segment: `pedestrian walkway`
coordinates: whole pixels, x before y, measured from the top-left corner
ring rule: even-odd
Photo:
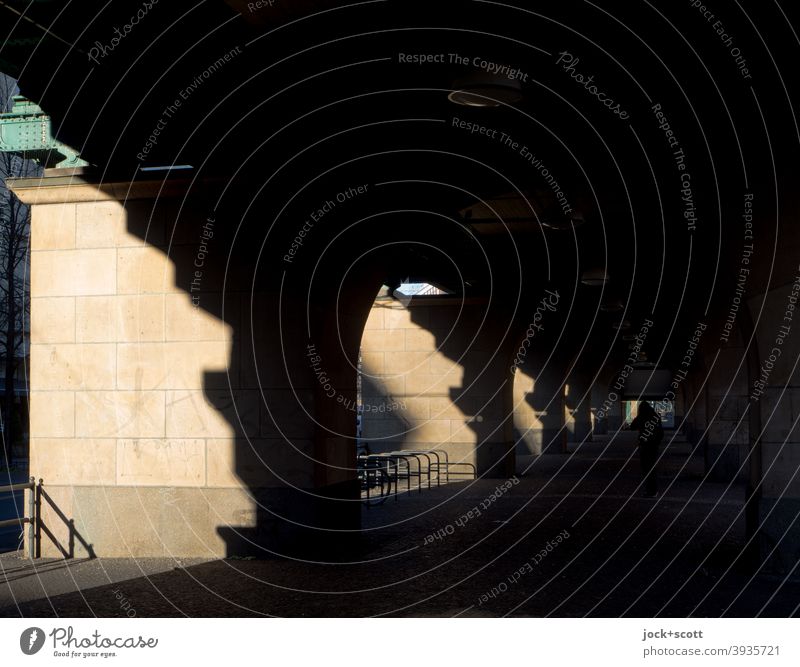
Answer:
[[[0,616],[51,616],[367,616],[372,615],[459,616],[785,616],[799,613],[800,582],[786,582],[765,572],[752,573],[746,556],[742,485],[711,483],[703,480],[702,459],[692,455],[688,444],[678,441],[667,447],[659,468],[661,495],[655,499],[643,499],[633,433],[576,446],[567,453],[522,461],[515,481],[489,479],[453,484],[398,498],[363,511],[363,531],[342,550],[336,563],[299,561],[274,556],[262,560],[228,559],[211,561],[98,559],[90,561],[46,561],[34,565],[10,555],[0,558],[5,583],[0,583]]]

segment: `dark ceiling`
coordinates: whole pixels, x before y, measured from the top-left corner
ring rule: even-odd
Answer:
[[[634,331],[647,316],[663,324],[650,342],[652,355],[671,365],[699,319],[712,317],[727,301],[741,247],[741,213],[744,194],[755,193],[763,220],[775,215],[775,192],[796,178],[797,134],[792,102],[797,99],[797,38],[792,29],[793,3],[711,2],[705,15],[690,0],[566,2],[413,1],[331,2],[208,0],[201,2],[3,1],[0,5],[0,66],[20,80],[21,90],[50,112],[60,140],[80,149],[104,180],[135,177],[140,166],[191,164],[200,178],[230,181],[243,209],[276,223],[276,237],[290,239],[300,221],[335,193],[369,183],[369,193],[327,217],[329,235],[316,235],[305,258],[315,257],[343,227],[358,223],[338,238],[338,257],[369,252],[382,245],[388,283],[408,278],[433,281],[466,295],[536,301],[545,285],[557,285],[571,296],[570,332],[577,342],[591,336],[596,354],[624,358],[627,346],[611,325],[625,316]],[[475,73],[474,59],[516,68],[525,74],[520,102],[496,108],[469,108],[447,100],[455,81]],[[551,173],[585,224],[557,230],[539,224],[556,203],[552,186],[520,149],[524,146]],[[482,201],[505,201],[512,219],[494,221],[466,216]],[[605,295],[578,282],[582,271],[606,267],[612,278]],[[659,103],[686,159],[683,173],[652,108]],[[588,76],[628,117],[613,113],[584,84]],[[111,49],[115,32],[146,6],[146,15]],[[444,62],[400,63],[402,54],[442,54]],[[625,313],[597,312],[610,295],[623,301]],[[156,145],[141,159],[148,137],[160,126]],[[487,129],[472,134],[460,121]],[[468,62],[451,62],[450,54],[461,54]],[[694,206],[696,225],[684,216]],[[227,62],[202,75],[227,54]]]

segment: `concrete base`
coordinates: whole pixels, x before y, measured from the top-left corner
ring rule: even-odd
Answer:
[[[748,449],[747,445],[732,443],[726,445],[706,442],[705,449],[705,467],[709,481],[722,482],[728,482],[734,479],[741,481],[747,481],[749,470],[749,464],[747,463]]]
[[[566,450],[567,434],[565,429],[561,428],[548,428],[542,430],[542,448],[541,453],[546,455],[549,454],[563,454]]]
[[[568,426],[568,442],[575,443],[580,443],[586,441],[591,441],[592,431],[592,426],[591,422],[585,421],[576,421]]]
[[[515,450],[517,456],[536,456],[544,454],[559,454],[564,453],[566,444],[567,437],[566,430],[562,428],[539,428],[527,432],[521,436],[518,435]]]
[[[791,573],[793,579],[800,580],[800,571],[797,567],[800,557],[800,499],[784,499],[762,498],[760,502],[758,539],[760,561],[763,565],[762,572],[783,575]]]

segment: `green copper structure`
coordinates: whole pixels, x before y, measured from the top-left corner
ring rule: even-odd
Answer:
[[[37,161],[45,168],[67,168],[88,166],[87,162],[81,159],[78,152],[55,139],[52,134],[50,117],[36,104],[21,96],[14,96],[12,110],[8,113],[0,114],[0,151],[18,153],[29,159]]]

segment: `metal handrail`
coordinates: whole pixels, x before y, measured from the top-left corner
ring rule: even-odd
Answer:
[[[427,453],[419,450],[401,450],[399,451],[391,452],[391,454],[398,455],[405,455],[413,457],[416,461],[418,467],[416,475],[417,475],[419,482],[418,490],[421,494],[423,485],[423,474],[420,456],[424,456],[428,464],[427,468],[428,486],[429,490],[431,487],[431,460]]]
[[[21,491],[28,491],[27,511],[25,516],[7,520],[0,521],[0,528],[9,526],[22,525],[28,524],[28,550],[30,558],[35,558],[35,539],[36,509],[35,497],[36,485],[35,478],[31,477],[29,482],[4,486],[0,486],[0,494],[7,493],[13,493]]]

